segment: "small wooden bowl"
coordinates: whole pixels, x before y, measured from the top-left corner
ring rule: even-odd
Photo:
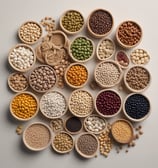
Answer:
[[[124,119],[120,119],[116,120],[116,121],[112,123],[111,128],[111,133],[115,141],[122,144],[126,144],[130,143],[133,139],[134,135],[133,127],[131,123],[128,121]],[[127,136],[127,128],[123,129],[123,127],[119,128],[122,130],[119,130],[116,126],[117,123],[118,125],[118,122],[123,122],[128,128],[130,132],[129,134],[132,134],[128,137],[126,137]],[[122,136],[124,137],[122,140],[121,137],[117,137],[118,133],[120,135],[118,136]],[[121,133],[118,131],[122,131]],[[126,140],[125,137],[128,138]],[[121,134],[124,133],[123,135]]]
[[[133,66],[126,71],[124,75],[124,82],[127,89],[131,92],[140,93],[144,91],[150,86],[151,80],[151,76],[149,71],[143,66],[139,65],[134,65],[136,66]],[[135,67],[139,67],[144,69],[149,76],[149,83],[146,85],[148,86],[146,86],[142,89],[138,89],[138,90],[131,88],[126,80],[128,72],[133,68],[137,68]],[[141,78],[140,80],[142,80]]]
[[[22,73],[15,72],[15,73],[10,74],[8,78],[8,85],[10,89],[14,92],[18,92],[16,93],[26,91],[29,85],[28,83],[28,79],[27,79],[26,75],[25,75]],[[11,78],[17,74],[18,76],[18,74],[23,76],[24,79],[25,77],[26,82],[27,80],[26,87],[20,90],[18,90],[13,87],[12,86],[11,82]],[[20,83],[20,80],[18,79],[17,78],[16,83]]]
[[[8,59],[8,61],[11,67],[15,70],[21,72],[25,72],[29,70],[35,65],[36,59],[36,55],[34,49],[30,46],[26,44],[18,44],[16,45],[10,49]],[[33,54],[33,59],[34,57],[32,65],[29,67],[24,69],[20,69],[13,64],[11,60],[12,55],[11,57],[13,51],[15,51],[13,50],[21,47],[23,47],[30,50]]]
[[[114,43],[113,40],[112,40],[108,38],[105,38],[101,39],[97,45],[96,52],[97,57],[100,61],[104,61],[111,58],[114,54],[115,52],[115,48],[116,48]],[[101,56],[99,54],[99,49],[101,45],[104,41],[108,41],[112,44],[113,48],[113,53],[109,54],[109,56],[105,58],[101,58]],[[107,55],[106,49],[102,50],[105,51],[104,56]]]
[[[31,45],[37,43],[35,42],[39,42],[38,41],[41,37],[43,32],[42,29],[41,25],[34,21],[28,21],[24,23],[20,26],[20,27],[18,31],[18,35],[20,40],[24,43],[29,44]],[[40,30],[40,33],[38,38],[37,39],[33,38],[35,39],[31,38],[33,39],[33,41],[29,41],[23,38],[22,35],[25,33],[23,32],[24,33],[20,32],[23,30],[20,30],[24,27],[22,26],[27,26],[28,25],[29,26],[30,25],[33,24],[37,26]],[[28,37],[28,32],[24,35],[27,35]],[[33,37],[31,35],[29,34],[31,37]],[[29,28],[28,31],[30,31]]]
[[[96,82],[100,87],[105,88],[109,88],[114,86],[120,83],[120,82],[122,78],[122,70],[118,63],[116,61],[110,60],[105,60],[107,61],[102,61],[96,65],[94,72],[94,77]],[[115,65],[120,73],[118,80],[114,83],[110,85],[109,83],[109,85],[105,84],[104,84],[97,79],[97,74],[96,76],[97,69],[103,64],[105,64],[108,63]]]
[[[44,93],[50,90],[56,86],[57,80],[57,76],[55,71],[54,68],[48,65],[43,65],[45,64],[37,66],[30,72],[29,76],[28,81],[29,79],[29,84],[32,89],[38,93]],[[32,73],[38,69],[38,68],[42,68],[40,67],[48,67],[49,69],[50,70],[54,73],[55,83],[51,88],[43,90],[44,91],[36,89],[31,82],[31,77]]]
[[[32,151],[37,151],[35,152],[40,151],[41,151],[49,147],[51,143],[52,138],[52,134],[51,130],[47,125],[42,122],[36,122],[34,123],[33,123],[26,127],[23,133],[22,139],[24,144],[28,149]],[[41,127],[45,127],[49,135],[49,140],[46,145],[42,147],[38,147],[36,148],[31,146],[27,141],[27,136],[28,128],[29,130],[31,126],[32,127],[36,125],[39,125]],[[36,136],[35,134],[31,135],[35,137],[32,137],[32,142],[30,143],[37,143],[41,138],[42,140],[46,137],[42,137],[39,135],[37,135],[37,133],[41,133],[36,131]]]
[[[60,154],[62,154],[69,153],[71,150],[72,152],[72,150],[74,147],[74,141],[72,136],[68,133],[64,131],[60,131],[62,132],[57,133],[54,137],[52,141],[52,147],[54,150],[55,151]],[[71,148],[68,150],[62,151],[56,148],[54,144],[54,140],[55,136],[59,135],[60,134],[64,134],[68,135],[71,139],[73,143]]]
[[[117,115],[121,112],[122,106],[122,99],[120,95],[116,90],[110,89],[106,89],[102,90],[99,92],[98,93],[96,96],[95,101],[94,105],[95,103],[95,109],[98,114],[102,117],[107,118],[111,118]],[[101,113],[98,109],[96,104],[98,96],[102,93],[105,92],[110,92],[108,91],[115,93],[117,95],[119,95],[117,96],[121,99],[120,100],[121,103],[119,108],[118,111],[113,114],[105,115]]]
[[[71,64],[67,67],[67,68],[65,72],[64,77],[66,84],[72,88],[77,89],[84,87],[87,83],[89,79],[89,73],[87,68],[84,64],[78,63],[73,63]],[[69,70],[72,66],[75,66],[78,65],[82,67],[86,70],[87,74],[87,78],[85,82],[86,83],[84,83],[81,85],[76,85],[78,86],[73,85],[69,82],[67,78],[67,74]]]
[[[123,105],[123,112],[127,119],[128,119],[133,122],[141,122],[145,120],[150,116],[151,112],[151,105],[150,101],[144,94],[136,93],[132,93],[128,95],[125,99]],[[134,95],[137,94],[144,96],[145,98],[149,103],[149,107],[150,107],[148,112],[144,117],[137,119],[133,118],[127,114],[125,107],[126,102],[130,96]]]
[[[92,114],[88,116],[84,119],[84,127],[87,132],[94,134],[99,134],[104,131],[107,127],[107,121],[105,120],[106,119],[96,114]],[[101,130],[95,131],[90,130],[87,126],[89,126],[85,123],[88,122],[92,122],[88,120],[90,119],[88,118],[93,117],[103,120],[101,121],[105,124]]]
[[[112,30],[114,24],[114,20],[112,14],[108,11],[104,9],[97,9],[93,11],[92,11],[90,15],[88,16],[87,23],[87,27],[88,31],[90,34],[91,35],[95,38],[101,38],[106,36],[109,35]],[[96,12],[98,11],[102,11],[106,13],[110,16],[112,21],[112,25],[109,31],[103,34],[97,34],[94,32],[92,30],[90,26],[90,19],[92,15]]]
[[[69,117],[67,117],[64,122],[64,127],[67,133],[68,132],[70,134],[74,135],[78,134],[82,131],[83,125],[81,119],[79,117],[71,116]],[[67,127],[67,122],[70,121],[68,120],[72,118],[75,118],[79,120],[77,121],[79,121],[81,125],[80,129],[79,129],[76,131],[70,131]],[[72,125],[75,125],[77,123],[73,122]]]
[[[128,68],[130,63],[130,59],[128,57],[126,52],[122,50],[121,50],[117,51],[117,53],[115,55],[115,59],[118,63],[122,69],[127,69]],[[125,66],[122,64],[120,63],[122,62],[118,60],[118,53],[121,52],[125,55],[123,56],[126,56],[126,58],[128,61],[127,65],[128,64],[129,65]]]
[[[93,58],[95,51],[95,46],[93,41],[87,37],[85,36],[79,36],[75,37],[72,41],[69,46],[69,53],[72,60],[76,62],[83,63],[87,62],[88,61]],[[90,57],[84,60],[80,60],[76,58],[73,56],[73,51],[72,53],[71,47],[75,40],[79,38],[81,38],[85,39],[91,43],[93,48],[92,54],[89,56]]]
[[[65,97],[61,92],[57,91],[49,90],[51,91],[49,91],[42,95],[41,99],[40,100],[39,107],[41,112],[46,118],[51,119],[56,119],[61,117],[66,113],[68,109],[67,102]],[[42,101],[45,96],[46,95],[50,93],[57,93],[61,95],[64,99],[66,107],[64,112],[59,116],[53,116],[51,117],[46,114],[42,108]]]
[[[9,105],[11,115],[16,119],[20,121],[27,121],[34,118],[38,113],[39,109],[39,102],[37,98],[33,93],[26,91],[18,93],[12,98],[12,99],[10,103],[10,107]],[[12,111],[12,106],[13,100],[18,96],[23,94],[27,94],[31,96],[35,99],[37,105],[36,110],[32,116],[27,118],[21,118],[14,114],[13,109]]]
[[[143,34],[141,26],[137,23],[134,21],[128,20],[126,21],[125,21],[119,24],[116,30],[116,39],[119,45],[124,48],[127,49],[134,48],[135,47],[141,42]],[[136,43],[132,45],[123,43],[120,39],[119,36],[119,31],[120,27],[124,24],[129,24],[127,23],[131,23],[137,26],[138,30],[139,29],[141,33],[140,39],[139,39],[137,43],[136,41]]]
[[[93,97],[92,96],[88,91],[81,89],[76,89],[78,90],[74,90],[71,94],[69,98],[68,104],[70,112],[75,116],[81,118],[82,118],[86,117],[92,113],[94,109],[93,108],[94,105],[93,106],[92,104],[92,108],[90,112],[85,114],[80,115],[82,114],[76,114],[72,109],[71,104],[71,100],[74,93],[82,91],[80,92],[86,92],[92,99],[93,104],[94,104]]]
[[[97,154],[97,152],[99,148],[99,142],[97,137],[93,134],[86,132],[85,133],[81,133],[77,138],[75,144],[75,148],[78,154],[83,157],[87,159],[89,159],[95,157]],[[89,155],[84,154],[79,148],[78,146],[78,142],[82,135],[83,137],[85,135],[89,135],[93,137],[96,141],[97,145],[97,149],[96,150],[93,154]],[[88,143],[87,144],[88,146]]]
[[[60,18],[60,19],[59,23],[62,30],[66,33],[70,35],[73,35],[79,33],[81,30],[82,32],[82,30],[84,26],[84,17],[83,16],[79,11],[71,9],[72,10],[68,10],[64,12]],[[80,15],[83,20],[83,24],[78,31],[70,31],[64,27],[62,21],[66,14],[67,16],[67,14],[71,12],[75,12],[79,14],[80,14]],[[71,22],[72,22],[72,20],[68,20]]]

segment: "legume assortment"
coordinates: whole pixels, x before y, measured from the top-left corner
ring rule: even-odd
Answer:
[[[144,66],[150,59],[149,54],[143,49],[139,49],[133,50],[128,57],[128,51],[123,48],[129,49],[139,44],[142,38],[142,29],[135,21],[125,21],[119,25],[116,31],[116,38],[122,48],[118,52],[118,48],[113,40],[109,38],[105,38],[112,30],[114,22],[112,15],[107,10],[101,9],[95,9],[89,16],[87,20],[87,28],[90,33],[88,37],[81,34],[70,41],[67,34],[72,35],[80,32],[83,28],[85,23],[84,18],[80,12],[75,10],[66,11],[60,18],[60,26],[62,30],[57,30],[56,24],[54,19],[50,17],[46,17],[39,22],[45,29],[47,33],[38,44],[32,47],[30,45],[38,41],[42,35],[42,27],[37,23],[32,21],[24,23],[19,30],[18,35],[22,42],[27,44],[19,44],[10,50],[8,58],[9,63],[15,72],[8,77],[8,86],[15,92],[20,92],[13,97],[10,103],[10,111],[13,117],[20,121],[26,121],[31,119],[38,114],[39,108],[43,115],[38,117],[46,117],[45,122],[49,122],[50,129],[44,122],[30,124],[24,131],[23,136],[23,142],[28,149],[35,151],[43,150],[52,143],[52,148],[57,152],[62,154],[70,152],[75,145],[76,150],[83,158],[91,158],[97,156],[98,149],[103,156],[107,157],[114,146],[117,146],[117,154],[123,148],[124,143],[129,147],[135,147],[135,140],[139,138],[143,133],[140,126],[133,129],[136,125],[132,122],[140,122],[144,120],[149,116],[151,107],[149,99],[145,95],[139,94],[149,86],[151,79],[151,74]],[[123,103],[123,113],[127,120],[123,119],[123,115],[118,115],[117,114],[122,112],[122,93],[126,94],[121,81],[123,75],[125,85],[132,93],[126,97]],[[77,89],[85,86],[89,82],[89,78],[93,74],[94,79],[91,83],[92,88],[81,89]],[[22,125],[17,127],[16,132],[19,136],[23,133]],[[97,57],[100,62],[95,67],[96,59],[91,60],[93,56]],[[109,118],[116,116],[118,118],[111,124]],[[64,95],[66,92],[70,93],[68,102]],[[114,89],[108,89],[116,86],[119,83],[118,92]],[[58,92],[55,87],[63,88],[64,90]],[[54,134],[54,138],[51,141],[51,130]],[[100,41],[91,37],[99,38],[104,37]],[[89,67],[93,68],[94,73],[89,71]],[[131,62],[138,65],[130,67]],[[93,101],[92,91],[96,97]],[[64,88],[66,83],[70,88]],[[36,64],[36,57],[39,62]],[[94,53],[96,47],[96,55]],[[28,89],[31,91],[24,91]],[[127,153],[128,149],[124,151]],[[85,61],[87,65],[84,65]],[[123,71],[127,69],[125,73]]]

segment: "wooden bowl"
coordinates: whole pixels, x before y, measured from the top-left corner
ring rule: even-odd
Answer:
[[[52,138],[52,134],[51,130],[47,125],[42,122],[36,122],[34,123],[33,123],[26,127],[23,133],[23,136],[22,137],[24,145],[30,150],[33,151],[41,151],[49,147],[51,143]],[[38,141],[42,141],[46,140],[46,136],[42,135],[42,131],[44,131],[44,130],[41,130],[43,126],[44,129],[45,129],[45,133],[47,132],[49,137],[48,138],[48,142],[44,142],[46,143],[44,144],[40,147],[38,145],[40,145],[41,145],[41,142]],[[28,142],[29,134],[29,130],[31,135],[32,133],[32,138],[30,137],[31,138],[30,141],[32,142]],[[37,145],[37,148],[32,146],[32,145]],[[39,126],[39,128],[37,131],[37,126]]]
[[[128,20],[126,21],[125,21],[119,24],[116,30],[116,39],[119,45],[124,48],[127,49],[134,48],[135,47],[141,42],[143,34],[141,26],[137,23],[134,21]],[[122,27],[125,23],[128,28],[128,24],[133,24],[134,25],[139,29],[141,34],[139,40],[133,44],[126,44],[123,42],[122,41],[119,36],[119,31],[120,27]],[[128,39],[131,38],[132,38],[130,34],[128,33],[131,33],[127,31],[130,31],[125,29],[123,30],[126,31],[127,36],[128,34]]]
[[[151,112],[151,105],[150,101],[144,94],[138,93],[132,93],[128,95],[125,99],[123,105],[123,112],[127,119],[133,122],[141,122],[145,120],[150,116]],[[133,95],[136,95],[134,94],[138,94],[142,96],[148,101],[149,105],[149,110],[145,116],[138,119],[134,118],[130,116],[128,115],[130,114],[127,114],[125,106],[128,99],[130,97]]]
[[[70,35],[73,35],[79,33],[81,30],[82,32],[82,30],[84,26],[84,18],[82,14],[78,11],[73,9],[69,10],[68,10],[64,12],[60,18],[60,19],[59,23],[62,30],[66,33]],[[73,12],[74,12],[79,14],[83,20],[83,23],[80,28],[76,31],[71,31],[64,27],[63,23],[62,22],[64,17],[68,15],[69,13]],[[73,23],[74,21],[74,19],[70,19],[70,17],[68,21]]]
[[[88,17],[87,22],[87,27],[89,34],[93,36],[95,38],[101,38],[106,36],[109,35],[112,30],[114,24],[114,20],[112,14],[108,11],[104,9],[97,9],[93,11],[92,11]],[[110,29],[111,30],[109,30],[102,34],[95,33],[91,28],[90,25],[90,20],[92,16],[95,12],[99,12],[97,11],[101,11],[107,14],[108,14],[112,21],[112,25]]]
[[[24,23],[20,26],[20,27],[18,31],[18,35],[20,40],[24,43],[29,44],[31,45],[36,43],[37,42],[38,42],[41,37],[43,32],[42,29],[41,25],[34,21],[28,21]],[[31,25],[36,25],[36,29],[37,27],[38,29],[38,30],[29,30],[31,29],[29,28],[27,29],[28,28],[26,27]],[[39,29],[38,38],[37,36],[35,39],[35,34],[34,33],[35,33],[38,33],[37,32]],[[28,35],[30,39],[31,38],[30,40],[23,37],[23,36],[27,36],[28,38]],[[26,28],[27,32],[25,32],[25,30]],[[24,26],[25,28],[24,30],[23,31]],[[35,31],[34,32],[33,34],[33,32],[31,31]],[[31,34],[32,33],[32,36]]]
[[[17,44],[17,45],[11,48],[9,52],[8,61],[11,67],[15,70],[20,72],[24,72],[28,71],[35,65],[36,59],[36,55],[34,49],[30,46],[26,44]],[[18,67],[14,65],[12,60],[13,58],[13,53],[15,50],[15,49],[19,48],[22,47],[31,51],[33,55],[33,63],[29,66],[31,67],[27,67],[23,69],[21,69]]]
[[[62,132],[57,133],[54,137],[52,141],[52,147],[54,150],[55,151],[60,154],[62,154],[69,153],[74,147],[74,141],[72,136],[68,133],[64,131],[60,131]],[[70,137],[70,138],[72,141],[72,145],[70,149],[62,151],[56,148],[54,142],[56,136],[60,135],[61,134],[65,134]],[[60,138],[60,140],[61,140],[61,139]],[[62,142],[61,141],[61,143],[62,143]]]
[[[72,41],[71,43],[70,41],[69,50],[69,54],[72,60],[76,62],[83,63],[87,62],[88,61],[93,58],[95,51],[95,46],[93,41],[87,37],[85,36],[79,36],[75,37]],[[93,49],[91,55],[87,58],[83,60],[82,60],[75,58],[75,55],[74,57],[73,52],[71,48],[75,40],[79,39],[80,38],[85,39],[85,40],[90,42],[91,44]],[[83,47],[85,46],[84,44]]]
[[[16,94],[15,95],[12,99],[10,103],[10,107],[9,105],[11,115],[16,119],[20,121],[27,121],[33,118],[38,114],[39,108],[39,102],[37,98],[33,93],[27,91],[23,91],[25,92],[21,92]],[[32,96],[30,97],[34,97],[33,98],[36,102],[37,106],[35,111],[33,115],[27,118],[22,118],[17,116],[14,112],[12,108],[12,104],[15,98],[18,98],[16,97],[24,94],[26,94]],[[26,112],[27,114],[27,111]]]

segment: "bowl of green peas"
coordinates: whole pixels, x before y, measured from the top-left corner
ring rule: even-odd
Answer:
[[[77,36],[79,37],[75,37],[72,41],[73,42],[70,42],[69,48],[69,52],[70,56],[74,62],[79,62],[83,63],[88,61],[94,56],[95,48],[94,42],[90,39],[84,36]]]

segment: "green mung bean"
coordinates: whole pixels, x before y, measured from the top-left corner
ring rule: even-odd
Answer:
[[[92,42],[88,39],[87,39],[84,37],[79,37],[75,39],[72,43],[70,48],[71,50],[72,56],[76,59],[82,61],[86,60],[90,58],[93,52],[93,46]]]

